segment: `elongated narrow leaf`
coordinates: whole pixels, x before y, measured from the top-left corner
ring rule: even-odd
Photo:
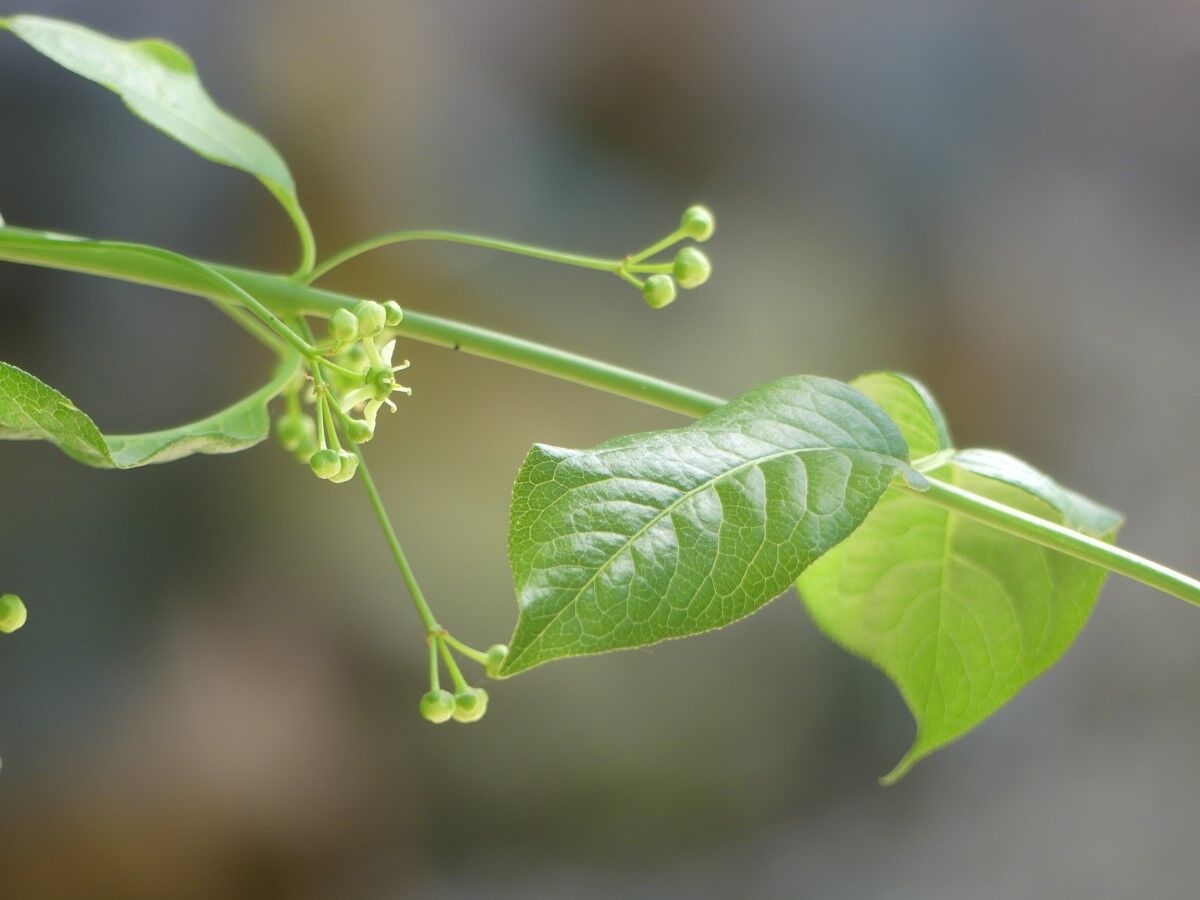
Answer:
[[[282,157],[260,134],[220,109],[203,88],[190,56],[174,45],[158,39],[120,41],[73,23],[34,15],[19,15],[0,20],[0,27],[5,27],[35,50],[65,68],[118,94],[132,113],[209,160],[255,175],[284,207],[299,231],[306,259],[312,255],[312,235],[298,200],[294,179]]]
[[[535,445],[522,466],[512,496],[509,548],[521,613],[502,674],[511,675],[550,660],[648,644],[718,628],[750,614],[785,590],[811,562],[849,535],[873,507],[897,471],[905,468],[906,446],[897,428],[870,399],[839,382],[799,375],[760,386],[686,428],[621,437],[585,451]]]
[[[895,781],[921,758],[958,738],[985,719],[1061,656],[1087,621],[1105,578],[1103,570],[953,514],[905,490],[890,489],[856,532],[809,568],[797,582],[804,601],[818,626],[841,646],[877,665],[897,684],[918,725],[915,743],[885,781]],[[877,373],[852,383],[879,403],[900,426],[911,447],[944,462],[929,475],[998,502],[1103,539],[1114,539],[1121,516],[1060,486],[1041,473],[1007,454],[982,450],[953,451],[942,414],[926,390],[915,381],[892,373]]]
[[[229,407],[211,416],[176,428],[145,434],[105,436],[90,418],[62,394],[22,369],[0,362],[0,439],[50,441],[73,459],[93,467],[123,469],[171,461],[196,453],[211,454],[236,452],[257,444],[269,434],[268,404],[299,372],[298,356],[292,356],[280,362],[266,385]]]

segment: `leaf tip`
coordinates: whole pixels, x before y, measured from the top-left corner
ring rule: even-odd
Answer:
[[[894,767],[891,771],[879,778],[879,784],[884,787],[891,787],[900,781],[925,754],[914,745]]]

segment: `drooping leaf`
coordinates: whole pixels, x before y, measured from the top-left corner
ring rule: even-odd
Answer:
[[[108,447],[95,423],[65,396],[19,368],[0,361],[0,438],[16,440],[48,440],[55,444],[67,455],[79,462],[96,467],[109,468],[114,466]]]
[[[312,233],[298,199],[294,179],[282,157],[258,132],[219,109],[203,87],[190,57],[177,46],[155,38],[123,42],[74,23],[33,15],[18,15],[0,20],[0,24],[37,51],[63,67],[118,94],[133,114],[211,161],[230,166],[256,176],[283,206],[299,232],[306,263],[314,253]]]
[[[268,403],[296,377],[299,370],[299,356],[291,355],[278,364],[269,381],[259,389],[212,416],[173,429],[133,435],[103,435],[91,418],[62,394],[20,368],[0,362],[0,439],[50,441],[75,460],[94,467],[124,469],[171,461],[196,453],[211,454],[238,452],[259,443],[269,432]]]
[[[912,748],[884,780],[892,783],[924,757],[975,727],[1059,658],[1085,624],[1106,576],[1103,570],[988,527],[937,506],[906,490],[890,488],[857,531],[810,567],[797,582],[802,597],[817,625],[843,648],[874,663],[895,682],[918,723]],[[953,451],[941,411],[920,383],[893,373],[876,373],[851,383],[878,402],[898,424],[914,452],[941,462],[928,476],[1104,540],[1113,540],[1122,520],[1116,513],[1060,486],[1043,474],[1007,454],[985,450]]]
[[[906,447],[896,427],[870,399],[839,382],[799,375],[759,386],[695,423],[679,429],[621,437],[585,451],[535,445],[518,474],[511,507],[509,549],[519,603],[519,619],[501,674],[511,675],[550,660],[648,644],[718,628],[750,614],[784,591],[806,566],[853,531],[879,499],[896,472],[905,469]]]

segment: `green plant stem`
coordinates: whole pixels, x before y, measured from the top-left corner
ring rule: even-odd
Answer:
[[[427,639],[431,639],[435,632],[443,632],[426,600],[405,553],[399,541],[374,482],[360,445],[352,444],[358,463],[357,473],[362,482],[383,533],[426,631]],[[329,411],[331,406],[336,407],[319,367],[314,365],[310,370],[318,390],[317,417],[320,428],[319,434],[321,446],[325,447],[325,432],[326,422],[336,449],[340,450],[336,428]],[[302,317],[296,317],[295,321],[298,329],[310,343],[315,340],[308,322]],[[437,689],[436,654],[431,659],[433,689]]]
[[[694,418],[703,415],[724,402],[720,398],[623,368],[480,327],[406,309],[404,319],[394,331],[401,336],[491,359],[604,391]],[[242,302],[238,292],[175,261],[130,250],[141,245],[89,240],[4,226],[0,230],[0,260],[97,275],[205,297]],[[210,267],[284,317],[309,314],[327,318],[337,308],[353,308],[362,298],[302,285],[285,276],[214,264]]]
[[[1200,607],[1200,582],[1108,543],[1005,505],[936,479],[930,478],[928,490],[917,489],[898,479],[897,484],[928,501],[994,528],[1095,565],[1152,587]]]
[[[686,236],[681,228],[676,230],[662,239],[639,252],[628,257],[626,261],[630,264],[636,264],[655,255],[681,241]]]
[[[315,416],[317,427],[317,438],[320,449],[324,450],[328,448],[328,442],[326,428],[325,406],[327,402],[325,395],[322,393],[317,396],[316,403]]]
[[[308,279],[316,263],[316,244],[313,231],[305,213],[298,203],[289,202],[283,195],[277,195],[293,223],[299,237],[301,248],[301,260],[297,269],[292,277],[299,280]]]
[[[88,273],[175,290],[212,299],[240,301],[242,292],[252,294],[279,315],[329,315],[337,308],[352,308],[360,298],[305,286],[283,276],[218,265],[210,267],[241,290],[234,290],[172,259],[130,251],[131,245],[86,240],[3,226],[0,230],[0,260]],[[398,335],[514,365],[685,415],[699,418],[723,404],[720,398],[602,362],[490,330],[405,309]],[[1069,554],[1200,606],[1200,583],[1192,578],[1089,537],[931,479],[931,490],[918,495],[1043,546]],[[428,628],[433,621],[392,530],[359,452],[363,479],[401,569]]]
[[[473,648],[448,633],[444,635],[443,640],[464,655],[482,666],[486,666],[487,662],[487,655],[484,653]]]
[[[266,307],[244,288],[233,281],[215,267],[169,250],[137,244],[114,244],[134,254],[173,262],[191,270],[200,276],[231,292],[232,296],[213,299],[233,316],[244,327],[248,327],[248,320],[238,317],[227,305],[232,302],[237,303],[254,314],[260,322],[280,339],[304,356],[311,358],[314,354],[313,348],[307,344]],[[249,332],[262,340],[266,337],[260,330],[254,329]],[[272,341],[271,346],[278,346]]]
[[[320,401],[321,413],[325,422],[325,432],[333,449],[340,452],[342,448],[331,409],[334,404],[333,399],[328,396],[328,388],[323,386]],[[360,457],[360,466],[362,461]]]
[[[398,539],[366,463],[360,446],[354,444],[354,451],[359,461],[357,474],[360,478],[398,568],[413,600],[414,605],[429,635],[442,631],[428,604]]]
[[[623,260],[601,258],[560,251],[489,237],[444,230],[406,230],[386,233],[352,245],[316,265],[304,281],[311,284],[335,268],[356,257],[379,248],[411,241],[436,241],[474,246],[566,265],[601,271],[618,272]]]
[[[427,639],[429,652],[429,669],[430,685],[431,691],[436,691],[440,690],[440,678],[438,660],[438,645],[439,641],[432,635],[427,635]]]
[[[447,668],[455,687],[456,691],[460,693],[469,689],[469,684],[466,680],[451,652],[445,634],[437,636],[436,641],[440,649]]]

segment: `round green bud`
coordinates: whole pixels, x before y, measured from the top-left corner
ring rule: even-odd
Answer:
[[[403,321],[404,315],[401,307],[395,300],[389,300],[383,304],[386,316],[385,320],[388,327],[394,327],[398,325]]]
[[[346,436],[353,444],[360,444],[368,442],[374,436],[374,428],[367,421],[359,419],[350,419],[344,422],[344,428]]]
[[[711,265],[706,255],[696,247],[687,246],[680,249],[676,255],[673,265],[673,271],[674,277],[680,286],[686,289],[696,288],[705,283],[711,275]]]
[[[493,644],[486,652],[485,672],[489,678],[498,678],[500,668],[508,655],[508,647],[504,644]]]
[[[308,441],[304,441],[296,450],[292,451],[293,458],[298,462],[307,465],[318,449],[315,439]]]
[[[386,325],[387,313],[383,305],[375,301],[365,300],[358,303],[354,308],[353,313],[358,322],[358,334],[364,337],[371,337],[380,333]]]
[[[338,308],[330,317],[328,321],[328,330],[331,337],[340,343],[347,343],[357,339],[359,330],[359,320],[353,312],[344,308]]]
[[[488,698],[487,692],[481,688],[468,688],[455,695],[455,708],[452,716],[457,722],[468,723],[477,721],[483,717],[487,708]]]
[[[445,690],[431,690],[422,696],[419,706],[421,716],[432,723],[440,724],[452,719],[456,709],[456,700],[454,695]]]
[[[292,452],[299,448],[305,436],[303,419],[299,416],[293,415],[286,415],[277,419],[275,425],[275,433],[278,441],[285,451]]]
[[[310,458],[308,463],[314,474],[323,479],[330,479],[339,474],[342,464],[337,451],[330,449],[323,449],[315,452]]]
[[[303,435],[297,445],[290,452],[297,461],[307,464],[313,455],[319,448],[316,437],[316,428],[315,423],[310,416],[303,416],[302,420],[304,424]]]
[[[670,276],[663,274],[650,275],[643,287],[643,294],[646,304],[652,308],[657,309],[665,307],[674,301],[676,294],[675,284]]]
[[[27,619],[27,610],[21,599],[16,594],[7,593],[0,597],[0,632],[7,634],[15,632],[23,626]]]
[[[707,207],[700,205],[693,205],[686,209],[681,217],[680,230],[688,237],[698,242],[703,242],[709,239],[715,231],[715,218],[713,214]]]
[[[328,479],[335,483],[343,483],[352,479],[357,471],[359,461],[357,455],[351,452],[342,450],[337,454],[339,461],[339,470]]]

